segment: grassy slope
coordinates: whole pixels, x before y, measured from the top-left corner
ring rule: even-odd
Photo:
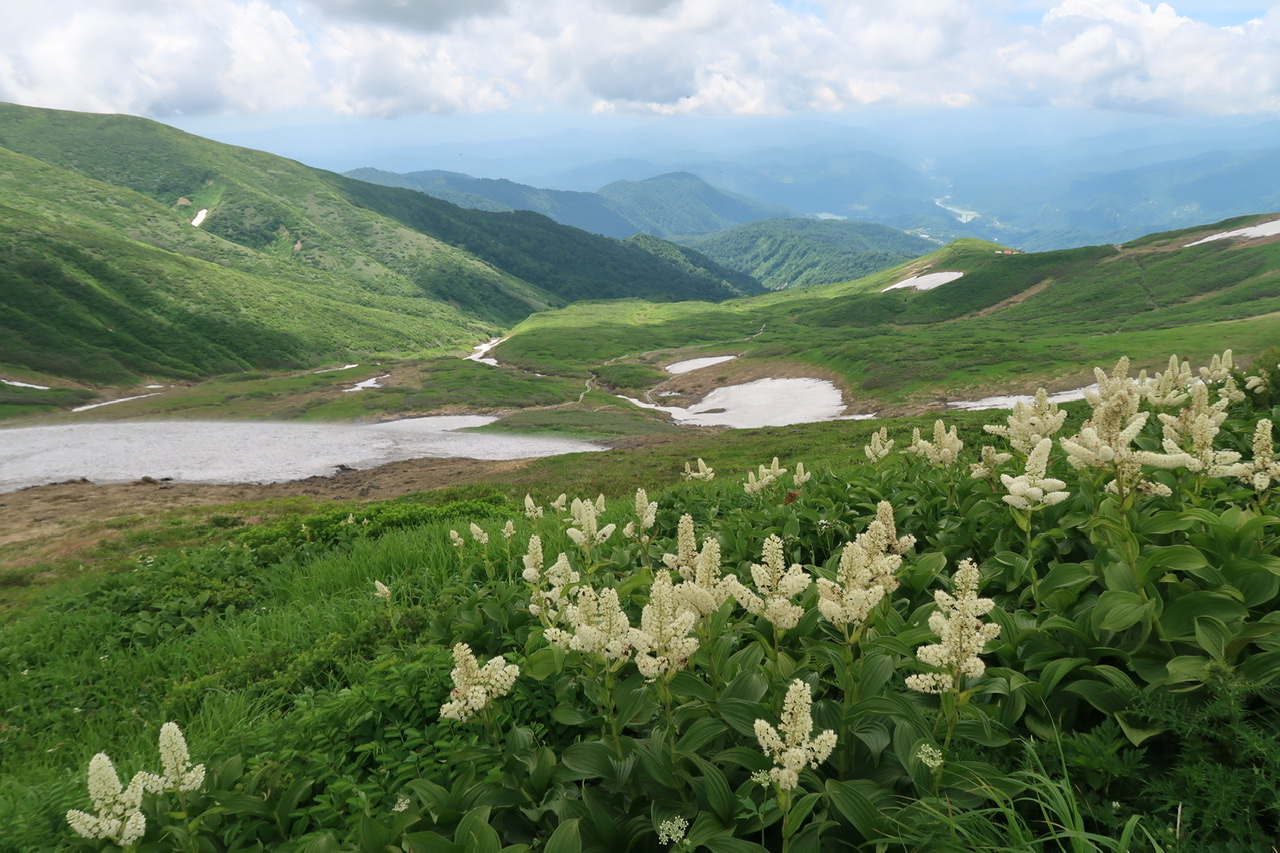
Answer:
[[[598,306],[578,306],[529,318],[499,350],[502,359],[541,371],[571,371],[661,348],[710,347],[733,341],[731,349],[754,359],[799,360],[838,373],[867,409],[935,399],[962,399],[998,388],[1033,391],[1037,384],[1068,388],[1089,381],[1088,367],[1129,354],[1139,365],[1161,366],[1171,351],[1196,360],[1231,346],[1243,355],[1260,350],[1276,338],[1280,315],[1280,245],[1215,242],[1184,250],[1191,238],[1242,224],[1233,220],[1218,226],[1151,238],[1122,247],[1093,247],[1035,254],[1002,255],[993,244],[965,239],[900,267],[849,283],[771,294],[724,304],[632,305],[625,311],[605,312]],[[876,292],[889,284],[929,270],[964,270],[965,278],[933,290]]]
[[[129,117],[88,115],[0,105],[0,181],[6,206],[27,216],[10,215],[7,239],[25,250],[0,257],[9,274],[46,293],[52,280],[66,280],[63,292],[96,291],[117,305],[94,322],[109,329],[118,323],[127,302],[118,289],[150,281],[161,282],[154,301],[169,304],[172,290],[184,288],[194,308],[237,325],[236,339],[292,333],[290,324],[303,326],[303,339],[270,341],[271,358],[226,359],[226,354],[199,354],[204,349],[227,350],[224,340],[183,341],[183,349],[199,353],[193,360],[169,366],[132,339],[100,340],[87,350],[107,355],[86,360],[75,342],[84,329],[49,350],[49,317],[38,322],[12,311],[6,351],[29,354],[2,360],[19,367],[99,380],[119,378],[123,373],[177,375],[255,364],[294,363],[337,351],[403,352],[453,348],[550,305],[585,297],[724,298],[734,294],[706,276],[695,277],[670,260],[528,214],[470,212],[414,192],[368,185],[267,154],[210,142],[152,122]],[[182,318],[151,305],[135,318],[151,338],[163,337]],[[114,270],[89,270],[77,251],[87,239]],[[76,311],[57,298],[42,299],[55,314]],[[204,207],[211,211],[200,228],[189,227],[191,218]],[[243,330],[246,310],[267,317]],[[32,365],[31,353],[46,364]]]
[[[833,220],[795,219],[771,219],[748,223],[708,234],[678,238],[681,244],[696,249],[715,261],[754,276],[771,289],[817,285],[851,280],[901,263],[935,249],[936,243],[881,225]]]

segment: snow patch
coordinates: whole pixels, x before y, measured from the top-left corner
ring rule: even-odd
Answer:
[[[342,389],[344,393],[365,390],[365,389],[383,387],[380,383],[380,380],[390,377],[391,374],[385,374],[357,383],[352,388]]]
[[[199,227],[208,215],[208,208],[201,208],[191,222],[191,225],[195,227]]]
[[[958,279],[965,274],[959,271],[945,271],[926,274],[912,277],[885,288],[882,292],[902,288],[911,288],[917,290],[929,290]]]
[[[729,361],[738,357],[733,355],[724,356],[704,357],[677,362],[666,366],[665,371],[671,374],[682,374]]]
[[[350,369],[360,366],[357,362],[356,364],[346,364],[340,367],[329,368],[313,371],[313,374],[319,374]]]
[[[494,338],[476,345],[470,355],[466,356],[466,360],[471,360],[476,362],[498,367],[498,361],[488,355],[495,347],[508,339],[508,337],[501,337],[499,338]]]
[[[1187,244],[1183,248],[1192,247],[1216,240],[1228,239],[1240,237],[1248,239],[1275,236],[1280,234],[1280,219],[1269,222],[1212,235]]]
[[[0,383],[16,387],[22,387],[40,390],[50,390],[50,386],[45,386],[13,380],[0,379]]]
[[[1032,404],[1035,399],[1035,395],[1008,395],[1006,396],[994,396],[972,401],[952,402],[947,404],[949,409],[973,410],[1002,409],[1013,409],[1017,403]],[[1096,391],[1099,387],[1096,383],[1085,387],[1053,394],[1048,397],[1049,402],[1059,403],[1080,400],[1084,399],[1084,392],[1088,390]]]
[[[72,412],[80,412],[89,410],[104,406],[140,399],[152,396],[157,396],[161,392],[154,392],[147,394],[139,395],[86,405],[71,409]]]
[[[845,408],[840,390],[830,381],[809,378],[765,379],[715,389],[699,402],[687,408],[659,406],[627,397],[622,398],[643,408],[666,412],[679,424],[748,428],[785,425],[841,419]]]

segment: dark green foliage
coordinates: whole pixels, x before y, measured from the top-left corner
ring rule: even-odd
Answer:
[[[612,209],[637,227],[639,231],[662,237],[673,235],[704,233],[759,219],[792,215],[792,211],[782,205],[763,203],[732,192],[717,189],[692,173],[679,172],[660,175],[641,181],[616,181],[601,188],[597,193],[606,199]]]
[[[881,225],[833,220],[801,219],[766,219],[703,235],[680,237],[678,241],[729,267],[754,276],[771,290],[849,281],[904,262],[937,248],[934,242]]]

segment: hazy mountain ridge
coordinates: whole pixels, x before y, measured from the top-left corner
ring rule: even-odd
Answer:
[[[561,223],[606,236],[625,238],[641,232],[662,237],[680,234],[704,233],[763,218],[794,215],[792,210],[781,205],[763,203],[713,186],[695,175],[684,172],[660,174],[640,180],[614,180],[594,192],[540,188],[503,179],[477,178],[454,172],[431,170],[399,174],[370,168],[361,168],[344,173],[349,177],[382,185],[411,188],[467,208],[504,211],[525,210],[540,213]]]

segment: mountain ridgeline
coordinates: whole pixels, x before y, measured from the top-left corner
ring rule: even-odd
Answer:
[[[123,116],[92,115],[0,104],[0,279],[0,364],[48,375],[96,382],[120,382],[141,376],[191,377],[252,367],[296,367],[341,357],[455,351],[534,312],[576,301],[633,297],[651,300],[720,300],[762,290],[757,283],[674,247],[658,251],[565,226],[537,213],[473,211],[411,190],[371,185],[262,152],[212,142],[148,120]]]

